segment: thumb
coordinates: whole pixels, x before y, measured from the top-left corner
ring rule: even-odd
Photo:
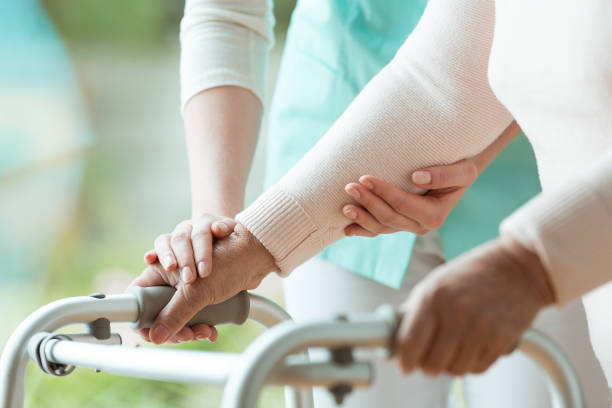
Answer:
[[[178,286],[176,291],[170,301],[158,315],[150,330],[150,338],[153,343],[157,344],[161,344],[165,342],[183,328],[196,313],[209,304],[208,299],[204,292],[195,290],[193,283],[192,285],[182,285]],[[203,279],[196,282],[203,282]]]
[[[224,238],[230,235],[234,230],[237,224],[235,220],[228,217],[224,217],[224,218],[217,220],[212,224],[211,229],[215,238],[219,239]]]
[[[412,181],[418,186],[429,190],[459,187],[468,187],[475,181],[478,176],[478,170],[472,159],[465,159],[452,164],[443,166],[434,166],[419,170],[412,173]]]

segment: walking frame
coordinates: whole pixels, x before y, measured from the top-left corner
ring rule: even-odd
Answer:
[[[227,323],[242,324],[248,319],[258,322],[269,329],[252,342],[243,353],[176,350],[152,347],[133,348],[122,345],[120,335],[111,332],[110,322],[131,322],[134,328],[148,327],[173,294],[175,289],[168,287],[132,288],[128,293],[108,296],[100,294],[62,299],[41,307],[22,322],[13,333],[3,351],[0,361],[0,408],[23,408],[26,368],[31,359],[46,373],[57,376],[69,375],[76,367],[85,367],[124,376],[183,383],[217,384],[225,386],[221,408],[255,408],[260,391],[266,385],[281,385],[285,387],[286,406],[293,408],[313,408],[312,387],[327,387],[339,405],[355,388],[371,386],[374,374],[370,361],[356,358],[354,349],[379,350],[381,359],[392,355],[393,338],[398,324],[398,313],[390,306],[381,306],[375,313],[343,316],[334,319],[297,323],[277,304],[259,295],[243,292],[220,304],[204,308],[189,322],[215,325]],[[516,348],[536,362],[545,374],[554,408],[583,408],[583,403],[579,381],[567,357],[549,338],[534,330],[528,330]],[[329,360],[309,362],[306,353],[307,348],[324,348],[329,350]],[[82,334],[55,334],[62,326],[83,322],[88,330]]]

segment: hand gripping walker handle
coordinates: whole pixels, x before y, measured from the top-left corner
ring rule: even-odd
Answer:
[[[250,309],[250,300],[247,291],[242,291],[233,297],[221,303],[208,306],[199,311],[188,323],[188,325],[201,324],[205,324],[211,326],[222,324],[231,323],[239,325],[245,322],[249,315]],[[133,323],[133,328],[138,329],[149,328],[159,313],[168,303],[176,291],[174,287],[166,286],[144,287],[134,286],[128,289],[137,299],[139,310],[139,319]]]

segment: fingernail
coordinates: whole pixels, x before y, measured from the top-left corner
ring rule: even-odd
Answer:
[[[367,188],[371,190],[374,188],[373,184],[369,179],[365,178],[361,178],[360,181],[361,184],[363,185]]]
[[[157,344],[160,344],[165,342],[169,336],[169,330],[162,324],[158,324],[152,328],[150,333],[150,337],[153,342]]]
[[[207,276],[206,263],[202,261],[198,263],[198,272],[200,276],[201,277],[205,277]]]
[[[181,270],[181,276],[182,280],[186,283],[190,283],[194,281],[195,279],[195,277],[190,267],[186,266]]]
[[[360,195],[359,191],[352,185],[350,184],[345,187],[345,191],[354,198],[357,199],[361,198],[360,197]]]
[[[344,208],[343,211],[346,216],[351,219],[355,219],[357,215],[355,211],[349,207],[348,208]]]
[[[215,222],[213,225],[213,227],[223,234],[225,234],[229,233],[229,228],[225,223],[219,222]]]
[[[412,174],[412,179],[415,184],[419,184],[424,185],[429,184],[431,181],[431,174],[427,171],[417,171]]]
[[[174,263],[174,262],[173,258],[169,255],[164,258],[163,266],[167,269],[169,269]]]

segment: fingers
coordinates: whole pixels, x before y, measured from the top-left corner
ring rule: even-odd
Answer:
[[[144,262],[147,264],[152,264],[158,261],[157,252],[156,254],[155,250],[150,250],[146,252],[144,256]]]
[[[193,285],[179,285],[175,293],[170,301],[159,314],[156,319],[151,328],[150,335],[151,341],[157,344],[161,344],[167,341],[178,333],[188,322],[194,315],[206,305],[211,304],[206,291],[207,283],[203,280],[199,280]]]
[[[212,223],[211,229],[213,233],[215,238],[220,239],[224,238],[230,235],[234,230],[237,223],[236,221],[228,217],[224,217]]]
[[[461,328],[447,322],[439,327],[431,346],[421,362],[421,368],[424,373],[431,376],[436,376],[448,370],[448,366],[455,357],[458,346],[457,339],[462,338],[456,334]]]
[[[355,216],[351,219],[371,232],[380,233],[386,233],[398,231],[402,231],[421,232],[423,229],[419,223],[392,208],[385,200],[375,194],[367,188],[356,183],[350,183],[345,188],[346,192],[350,195],[360,204],[365,208],[371,217],[366,217],[365,214],[360,214],[358,207],[352,206],[345,207],[344,212],[347,217]],[[366,224],[362,223],[358,218],[360,216]],[[374,224],[372,220],[376,221]]]
[[[450,210],[440,200],[435,197],[429,196],[423,196],[405,191],[381,179],[368,175],[360,177],[360,183],[366,188],[379,197],[394,211],[405,218],[411,221],[410,226],[413,229],[404,229],[421,235],[432,229],[439,228],[445,220],[446,216]],[[366,207],[370,212],[376,211],[375,217],[380,221],[378,210],[374,208]],[[361,204],[365,206],[361,201],[357,200]],[[393,227],[399,227],[399,225],[393,225]]]
[[[178,262],[181,278],[184,283],[189,284],[195,281],[197,277],[191,238],[192,232],[192,226],[191,222],[180,222],[173,232],[170,241],[172,250]],[[210,242],[210,247],[212,247],[212,242]]]
[[[133,280],[129,286],[139,286],[143,287],[156,286],[164,286],[169,284],[164,280],[163,273],[163,269],[159,263],[154,263],[156,264],[149,265],[138,277]]]
[[[367,230],[357,224],[352,224],[344,228],[345,235],[351,237],[349,236],[353,236],[374,237],[378,235]]]
[[[427,352],[433,339],[437,326],[436,320],[433,316],[429,316],[425,313],[420,312],[412,313],[409,310],[404,316],[400,324],[396,340],[396,346],[399,353],[399,362],[401,371],[406,374],[418,367],[423,357]]]
[[[168,342],[175,343],[181,343],[185,342],[194,341],[195,340],[195,336],[193,330],[189,327],[185,327],[181,328],[176,334],[167,340]]]
[[[177,261],[171,248],[170,240],[171,236],[170,234],[162,234],[155,239],[154,244],[154,249],[159,259],[161,264],[165,270],[169,271],[174,270],[177,266]]]
[[[475,181],[478,176],[478,168],[472,159],[465,159],[449,165],[430,167],[416,171],[412,174],[411,178],[414,184],[418,186],[429,190],[456,187],[465,187],[469,186]]]
[[[346,217],[366,230],[372,235],[387,234],[396,232],[398,231],[382,224],[367,211],[359,207],[352,205],[348,205],[343,208],[343,212]]]
[[[194,225],[191,234],[191,242],[199,276],[202,278],[209,276],[212,271],[213,238],[211,228],[212,220],[207,218],[198,220]]]

